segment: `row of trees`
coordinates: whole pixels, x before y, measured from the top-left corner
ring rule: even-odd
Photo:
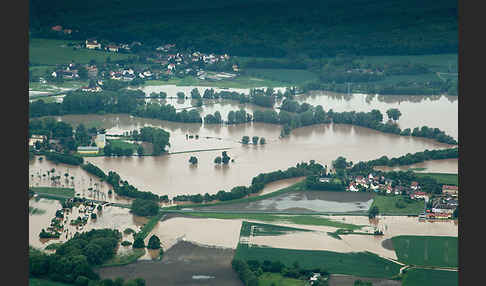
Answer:
[[[259,141],[261,145],[262,145],[266,143],[266,141],[264,137],[253,136],[251,139],[253,145],[257,145]],[[242,139],[242,143],[244,144],[248,144],[250,141],[250,137],[248,136],[243,136]]]
[[[147,200],[136,198],[131,204],[131,212],[136,215],[141,216],[152,216],[156,215],[159,211],[159,204],[155,201],[151,200]]]
[[[303,280],[307,280],[314,275],[312,273],[317,273],[321,274],[321,279],[314,281],[313,285],[319,286],[328,285],[322,278],[329,275],[329,272],[323,269],[318,268],[314,269],[307,269],[300,267],[299,263],[296,261],[291,265],[289,266],[279,261],[274,261],[264,260],[262,263],[258,260],[249,260],[233,259],[232,263],[232,267],[235,272],[237,272],[238,276],[244,285],[258,285],[258,277],[265,273],[278,273],[285,277]]]
[[[325,170],[325,168],[311,159],[310,163],[303,162],[296,165],[296,167],[291,167],[284,171],[280,170],[268,173],[262,173],[253,178],[249,187],[243,186],[237,186],[231,189],[229,192],[221,190],[215,194],[210,195],[209,193],[192,195],[178,195],[173,198],[174,201],[190,201],[195,203],[210,202],[215,200],[222,201],[228,201],[243,198],[251,194],[260,192],[264,187],[267,184],[274,181],[296,177],[306,176],[314,174],[319,174]]]

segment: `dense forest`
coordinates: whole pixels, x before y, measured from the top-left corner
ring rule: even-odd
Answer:
[[[458,43],[457,1],[447,0],[438,1],[400,0],[381,1],[365,0],[329,0],[325,1],[311,0],[296,1],[284,0],[229,0],[200,1],[190,0],[164,3],[158,0],[132,1],[107,0],[103,1],[50,1],[30,0],[30,36],[35,37],[68,37],[81,40],[93,37],[119,42],[141,41],[146,48],[173,42],[180,48],[193,48],[203,52],[227,53],[238,56],[266,57],[311,58],[332,57],[339,54],[368,55],[423,54],[457,53]],[[72,34],[66,36],[49,30],[56,24],[73,30]]]

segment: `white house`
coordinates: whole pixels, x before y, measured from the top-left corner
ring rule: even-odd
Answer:
[[[353,183],[351,183],[348,189],[350,190],[348,191],[352,191],[355,192],[359,191],[359,188]]]

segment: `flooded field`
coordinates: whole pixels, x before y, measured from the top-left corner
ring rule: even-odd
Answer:
[[[171,134],[169,152],[188,152],[154,157],[126,157],[116,158],[94,157],[86,159],[107,172],[113,170],[141,190],[148,190],[161,195],[170,195],[204,193],[214,194],[220,190],[229,190],[236,185],[249,185],[252,178],[260,173],[269,172],[294,166],[301,161],[315,160],[324,165],[328,165],[340,155],[354,162],[379,158],[383,155],[394,157],[429,149],[449,148],[448,144],[441,144],[429,139],[405,137],[383,133],[365,128],[341,124],[324,124],[304,127],[294,130],[289,138],[280,139],[280,126],[262,123],[252,123],[229,126],[189,124],[131,117],[127,115],[70,115],[57,118],[74,125],[81,123],[97,125],[106,128],[108,134],[118,134],[145,126],[153,126],[167,129]],[[217,148],[232,148],[227,150],[229,156],[236,161],[226,166],[218,166],[214,164],[214,158],[221,155],[221,151],[199,151]],[[267,144],[257,146],[238,143],[244,135],[265,137]],[[198,166],[192,166],[187,162],[191,155],[198,158]],[[185,134],[198,134],[200,139],[188,139]]]
[[[398,122],[400,129],[420,127],[425,125],[443,130],[457,140],[458,136],[458,96],[437,95],[433,96],[401,95],[378,95],[356,94],[344,94],[325,91],[313,91],[307,94],[299,95],[295,98],[300,102],[306,102],[312,105],[322,105],[326,111],[331,108],[335,111],[340,112],[347,111],[368,112],[374,109],[380,110],[385,120],[387,119],[386,111],[391,108],[398,108],[402,114]]]
[[[398,166],[394,167],[382,166],[378,166],[374,169],[385,171],[405,171],[411,168],[426,168],[420,171],[414,171],[417,172],[421,172],[444,173],[453,173],[458,174],[458,158],[452,159],[432,160],[414,164],[410,165]]]
[[[57,164],[51,161],[46,160],[44,156],[34,156],[36,157],[29,161],[29,186],[34,187],[53,187],[74,188],[76,194],[80,194],[76,196],[92,199],[128,204],[132,201],[128,198],[122,197],[115,194],[108,194],[108,190],[112,189],[110,185],[82,169],[81,167],[59,163]],[[52,180],[52,177],[57,177],[57,176],[61,177],[57,180]],[[52,173],[52,168],[55,171]],[[44,159],[39,160],[40,157]]]
[[[226,248],[215,248],[199,246],[182,240],[165,252],[161,261],[142,260],[128,265],[122,266],[101,268],[98,271],[102,279],[121,277],[125,279],[131,279],[138,277],[145,279],[147,286],[155,286],[162,285],[166,286],[179,285],[186,286],[203,285],[226,286],[244,286],[237,274],[232,270],[231,261],[234,255],[234,250]]]
[[[159,237],[164,251],[168,250],[180,241],[187,241],[198,245],[225,248],[236,249],[238,242],[241,225],[241,221],[237,220],[231,220],[196,218],[175,217],[158,222],[152,231],[147,237],[145,243],[147,244],[150,237],[155,234]],[[150,259],[150,255],[146,254],[142,259]]]
[[[29,206],[45,210],[45,213],[38,215],[29,215],[29,244],[37,248],[44,248],[51,243],[64,242],[71,238],[77,232],[81,232],[88,231],[92,229],[100,229],[105,228],[118,229],[123,235],[123,240],[133,241],[132,234],[123,234],[123,230],[130,228],[137,231],[147,222],[147,218],[132,215],[127,208],[123,208],[112,206],[104,206],[101,211],[96,210],[93,212],[97,214],[97,219],[88,218],[87,224],[80,229],[74,225],[70,225],[70,221],[85,215],[84,207],[73,207],[72,211],[65,214],[63,221],[64,229],[59,239],[40,239],[39,234],[42,229],[47,229],[50,225],[51,220],[55,217],[56,210],[63,208],[59,201],[55,200],[40,198],[41,199],[33,198],[29,201]],[[123,252],[123,246],[119,249]]]
[[[458,226],[452,221],[437,222],[423,221],[419,221],[417,217],[391,216],[381,217],[376,220],[371,220],[366,216],[323,216],[341,222],[350,223],[365,226],[357,232],[371,233],[376,229],[382,230],[385,235],[379,236],[360,234],[356,234],[340,235],[341,240],[335,238],[329,235],[328,232],[335,232],[338,228],[326,226],[321,226],[299,225],[284,223],[273,223],[277,225],[312,230],[312,232],[291,232],[282,235],[268,236],[253,236],[240,238],[240,242],[252,245],[291,249],[306,250],[323,250],[346,253],[349,252],[359,252],[368,251],[387,258],[398,259],[389,239],[395,236],[402,235],[445,236],[458,236]]]
[[[374,194],[362,192],[341,192],[319,191],[300,191],[281,194],[274,197],[257,201],[244,203],[238,203],[227,205],[219,205],[211,207],[204,207],[203,210],[221,210],[244,211],[272,211],[293,212],[297,213],[302,212],[366,212],[372,204]]]

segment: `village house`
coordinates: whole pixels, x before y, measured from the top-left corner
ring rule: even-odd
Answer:
[[[420,187],[419,186],[418,182],[414,181],[412,181],[410,187],[412,190],[416,190]]]
[[[98,40],[92,39],[85,41],[85,45],[87,49],[101,49],[101,44],[96,41]]]
[[[413,199],[424,199],[428,196],[427,195],[425,192],[417,191],[416,191],[411,194],[410,193],[410,198]]]
[[[62,26],[58,25],[54,26],[50,29],[53,31],[55,31],[59,32],[63,30]]]
[[[64,29],[63,32],[65,34],[71,34],[72,33],[72,29]]]
[[[447,185],[443,185],[442,188],[442,194],[446,195],[457,196],[458,196],[458,186]]]
[[[234,64],[233,63],[232,68],[234,72],[238,72],[239,70],[239,69],[238,65]]]
[[[454,211],[456,207],[454,206],[442,203],[436,203],[432,208],[432,212],[437,214],[438,213],[447,213],[452,214]]]
[[[36,142],[38,142],[42,143],[46,138],[46,136],[44,135],[37,135],[33,134],[29,139],[29,146],[34,146]]]
[[[83,88],[82,86],[81,91],[90,92],[101,92],[102,90],[103,89],[99,86],[96,86],[91,88],[87,86],[84,87]]]
[[[107,50],[111,52],[118,52],[119,50],[119,46],[112,44],[108,45],[104,48]]]
[[[349,191],[358,192],[359,190],[359,189],[355,183],[356,182],[351,182],[348,188]]]

